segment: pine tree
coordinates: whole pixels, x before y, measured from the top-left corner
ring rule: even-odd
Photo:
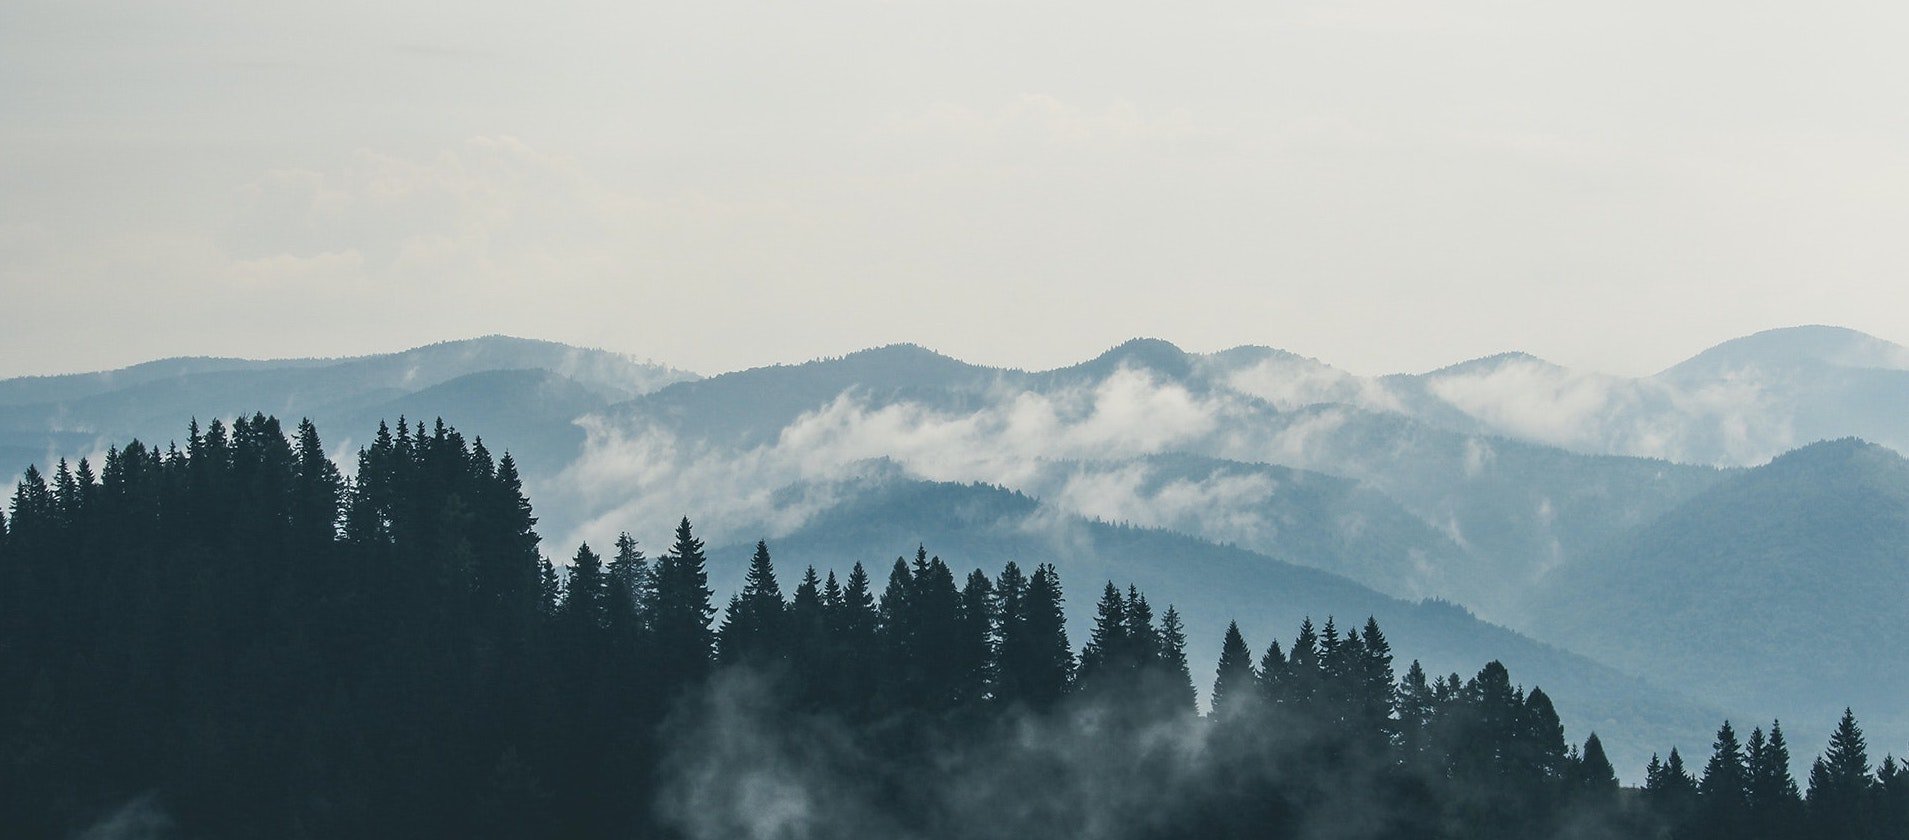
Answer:
[[[878,672],[881,666],[878,637],[880,619],[872,591],[870,578],[862,564],[858,562],[853,565],[840,597],[840,605],[831,618],[830,635],[838,655],[831,671],[832,683],[825,693],[837,707],[852,710],[866,709],[876,700]]]
[[[1323,659],[1318,634],[1310,618],[1306,617],[1302,621],[1299,631],[1288,653],[1285,677],[1287,688],[1282,694],[1282,699],[1293,713],[1325,719],[1319,706],[1325,701]]]
[[[977,703],[987,698],[992,688],[994,655],[992,602],[993,584],[981,570],[975,569],[968,575],[961,593],[960,610],[960,639],[957,650],[957,703]]]
[[[653,594],[650,565],[634,538],[628,532],[621,532],[616,539],[615,552],[606,569],[606,621],[611,630],[620,656],[628,661],[639,656]]]
[[[1750,782],[1746,761],[1732,726],[1726,720],[1719,729],[1713,744],[1713,753],[1707,763],[1698,787],[1702,805],[1698,823],[1700,836],[1720,838],[1741,838],[1747,833],[1749,825],[1749,796]]]
[[[1688,827],[1695,818],[1698,801],[1697,781],[1688,771],[1678,749],[1673,747],[1664,763],[1659,765],[1654,754],[1651,769],[1647,770],[1646,799],[1664,824],[1670,828],[1673,837],[1687,836]]]
[[[1615,802],[1619,786],[1614,770],[1597,734],[1592,732],[1572,765],[1570,782],[1574,792],[1579,801],[1598,807],[1607,807]]]
[[[663,685],[675,688],[686,687],[700,680],[709,670],[714,644],[710,623],[716,611],[711,604],[713,594],[708,585],[703,542],[695,537],[689,520],[685,517],[679,522],[671,549],[659,559],[655,572],[655,602],[651,619],[651,633],[657,661],[657,676]]]
[[[1212,695],[1212,714],[1221,718],[1243,714],[1254,705],[1249,700],[1255,692],[1258,676],[1254,670],[1250,651],[1236,623],[1230,621],[1223,639]]]
[[[1095,623],[1088,643],[1083,649],[1079,659],[1079,679],[1083,687],[1104,679],[1110,685],[1130,690],[1131,685],[1125,678],[1132,674],[1131,647],[1126,602],[1119,589],[1110,581],[1105,584],[1102,597],[1096,606]]]
[[[1129,584],[1126,597],[1127,619],[1126,635],[1129,641],[1130,653],[1136,668],[1150,672],[1159,661],[1161,654],[1161,643],[1160,632],[1154,625],[1154,617],[1152,609],[1144,594],[1134,584]]]
[[[1534,687],[1525,698],[1513,739],[1516,746],[1516,759],[1511,763],[1512,773],[1518,778],[1535,783],[1541,780],[1548,783],[1562,781],[1567,773],[1566,746],[1563,736],[1563,726],[1548,695],[1540,688]]]
[[[1000,696],[1004,702],[1024,704],[1037,709],[1052,707],[1067,691],[1073,676],[1074,660],[1066,635],[1061,586],[1058,574],[1050,564],[1040,564],[1022,587],[1018,570],[1010,563],[996,582],[997,605],[1001,613],[999,666]]]
[[[764,664],[776,658],[785,632],[785,604],[766,543],[759,540],[745,576],[743,588],[731,601],[717,635],[718,659],[725,664]]]
[[[573,638],[593,634],[607,627],[608,581],[603,571],[600,557],[583,542],[574,556],[563,589],[563,600],[560,612]]]
[[[1865,739],[1851,711],[1847,707],[1825,751],[1812,765],[1806,802],[1813,835],[1820,837],[1863,838],[1869,819],[1868,808],[1873,781],[1867,756]]]
[[[823,672],[829,657],[829,604],[815,568],[811,565],[807,567],[791,598],[787,615],[787,637],[779,642],[791,664],[798,694],[806,707],[822,700],[826,689]],[[839,604],[840,590],[830,575],[830,587],[834,600]]]
[[[1197,712],[1197,695],[1192,680],[1186,653],[1186,638],[1184,626],[1175,607],[1171,603],[1162,617],[1160,633],[1161,643],[1161,659],[1171,681],[1167,704],[1170,709],[1183,714]]]
[[[1782,840],[1799,836],[1801,830],[1802,804],[1800,792],[1790,770],[1791,757],[1779,723],[1773,721],[1768,738],[1760,729],[1754,729],[1746,748],[1746,766],[1748,774],[1748,805],[1754,837]]]
[[[1282,651],[1278,638],[1273,638],[1259,661],[1257,670],[1259,679],[1260,696],[1268,709],[1280,709],[1290,703],[1291,678],[1290,663]]]
[[[1390,744],[1399,736],[1395,720],[1394,661],[1389,644],[1374,617],[1368,617],[1357,649],[1358,655],[1353,662],[1356,729],[1373,739],[1373,748]]]
[[[1878,837],[1895,838],[1909,836],[1909,771],[1891,755],[1886,755],[1878,769],[1873,806],[1874,835]]]
[[[1403,751],[1408,758],[1427,759],[1430,747],[1429,730],[1438,704],[1421,664],[1414,659],[1396,690],[1397,722]]]
[[[1075,663],[1066,633],[1063,592],[1060,577],[1052,564],[1040,564],[1029,582],[1026,609],[1026,630],[1033,644],[1031,698],[1037,706],[1052,705],[1067,691],[1074,676]]]

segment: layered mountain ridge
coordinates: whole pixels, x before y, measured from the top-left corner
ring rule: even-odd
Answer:
[[[162,443],[182,436],[184,421],[259,411],[314,419],[340,454],[354,450],[382,420],[443,418],[521,462],[551,555],[628,530],[651,539],[685,513],[716,546],[769,539],[780,560],[846,569],[926,545],[962,567],[1055,561],[1078,599],[1112,577],[1177,603],[1197,632],[1239,617],[1259,647],[1302,614],[1374,612],[1398,636],[1401,653],[1458,670],[1480,655],[1533,661],[1513,670],[1563,696],[1582,686],[1583,704],[1566,722],[1599,730],[1620,761],[1638,761],[1672,732],[1693,750],[1718,713],[1783,718],[1798,732],[1827,728],[1826,709],[1900,696],[1896,682],[1863,678],[1862,662],[1896,672],[1891,631],[1876,630],[1865,644],[1831,642],[1866,625],[1892,624],[1909,532],[1898,451],[1909,441],[1909,350],[1851,330],[1803,326],[1726,342],[1649,378],[1576,372],[1521,353],[1499,354],[1421,373],[1364,378],[1288,351],[1250,346],[1196,355],[1160,339],[1133,339],[1079,364],[1039,372],[977,366],[909,343],[704,378],[607,352],[499,336],[341,360],[171,359],[104,373],[0,381],[0,473],[98,453],[134,437]],[[1909,719],[1874,722],[1875,740],[1909,739]],[[1627,739],[1624,708],[1653,708]],[[988,518],[952,516],[962,510],[1009,510]],[[1675,646],[1696,637],[1714,657]],[[1430,603],[1463,604],[1448,616]]]

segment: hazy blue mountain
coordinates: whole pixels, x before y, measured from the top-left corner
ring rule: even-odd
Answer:
[[[564,399],[539,411],[561,406],[590,411],[694,376],[612,353],[541,341],[494,336],[425,346],[404,352],[334,360],[310,359],[263,361],[220,359],[171,359],[111,372],[0,381],[0,451],[31,453],[31,460],[85,455],[134,437],[162,443],[183,437],[185,418],[229,417],[241,412],[264,411],[291,420],[311,416],[334,442],[368,434],[364,420],[388,408],[415,408],[414,419],[430,419],[436,399],[443,397],[447,408],[474,409],[467,422],[481,427],[492,413],[521,414],[523,401],[541,399],[540,384],[524,379],[476,380],[417,402],[405,398],[470,375],[503,370],[542,370],[576,385]],[[570,458],[575,450],[523,435],[525,445],[556,458]],[[574,445],[579,438],[569,426],[571,417],[550,433]],[[488,386],[492,394],[473,391]],[[9,463],[7,471],[25,466]]]
[[[886,515],[873,488],[999,486],[1035,511],[967,519],[940,529],[929,547],[991,567],[1041,546],[1063,558],[1057,533],[1088,541],[1104,572],[1186,589],[1183,600],[1226,612],[1246,608],[1235,592],[1268,557],[1327,573],[1364,597],[1446,598],[1489,620],[1695,692],[1725,708],[1761,714],[1764,682],[1782,704],[1807,695],[1835,703],[1872,699],[1858,678],[1806,657],[1826,626],[1889,622],[1896,538],[1894,463],[1884,450],[1802,470],[1827,458],[1814,448],[1753,471],[1613,453],[1674,452],[1728,465],[1814,429],[1875,428],[1884,443],[1903,436],[1903,349],[1851,331],[1798,327],[1732,341],[1654,377],[1634,379],[1577,373],[1522,354],[1503,354],[1411,376],[1359,377],[1289,352],[1249,347],[1198,356],[1159,339],[1134,339],[1080,364],[1034,372],[978,367],[910,344],[701,378],[598,351],[495,337],[356,359],[277,362],[181,358],[104,374],[0,381],[0,473],[138,437],[161,442],[180,437],[184,420],[258,410],[317,420],[331,447],[348,453],[384,419],[445,419],[521,461],[552,556],[690,514],[717,544],[768,538],[791,551],[869,551],[898,539],[926,514],[901,505],[894,525],[854,518]],[[1810,676],[1747,683],[1682,678],[1696,663],[1662,663],[1651,654],[1678,633],[1655,624],[1686,613],[1723,639],[1769,655],[1766,667]],[[1703,613],[1694,583],[1751,580]],[[939,490],[947,517],[1000,499]],[[1816,615],[1819,629],[1758,642],[1776,627],[1805,626]],[[1875,588],[1840,599],[1872,573]],[[1782,621],[1761,621],[1766,601]]]
[[[1504,353],[1418,374],[1365,378],[1261,348],[1242,348],[1209,357],[1215,373],[1236,388],[1289,408],[1321,403],[1343,404],[1404,415],[1459,433],[1492,434],[1584,453],[1661,458],[1684,463],[1747,467],[1814,440],[1856,435],[1900,449],[1909,448],[1909,427],[1900,420],[1909,409],[1909,349],[1842,327],[1807,326],[1772,330],[1724,342],[1654,376],[1634,378],[1571,370],[1522,353]]]
[[[550,370],[498,370],[469,374],[360,410],[348,419],[320,426],[362,436],[381,421],[403,417],[427,423],[440,416],[454,423],[464,423],[463,417],[480,421],[467,426],[470,435],[481,437],[495,456],[508,451],[521,463],[539,465],[539,472],[548,471],[546,465],[567,463],[580,450],[586,434],[573,421],[608,404],[600,392]]]
[[[1660,373],[1658,378],[1684,383],[1696,383],[1741,377],[1758,372],[1788,369],[1843,369],[1909,371],[1909,349],[1851,329],[1819,325],[1768,330],[1724,342]]]
[[[1211,357],[1194,356],[1162,340],[1133,340],[1079,365],[1035,373],[978,368],[907,345],[799,365],[754,369],[671,386],[606,411],[578,461],[599,483],[583,484],[576,505],[631,505],[635,495],[666,493],[722,522],[771,521],[775,487],[843,479],[872,459],[888,459],[920,479],[989,482],[1031,493],[1075,515],[1163,527],[1266,551],[1356,578],[1395,595],[1450,597],[1494,619],[1522,627],[1525,602],[1550,573],[1709,486],[1721,472],[1654,460],[1586,455],[1494,436],[1465,434],[1411,416],[1350,404],[1281,405],[1235,387],[1236,365],[1269,361],[1324,376],[1316,363],[1272,351],[1237,350]],[[780,531],[800,523],[779,505]]]
[[[663,424],[699,438],[739,447],[772,443],[776,434],[803,415],[821,408],[845,394],[853,393],[875,401],[914,400],[955,406],[963,395],[984,391],[1004,378],[1010,387],[1025,379],[1026,374],[971,365],[912,344],[897,344],[804,363],[756,368],[671,385],[611,409],[610,417]]]
[[[1805,447],[1723,482],[1613,544],[1593,561],[1572,566],[1541,600],[1539,630],[1551,639],[1630,671],[1703,688],[1708,698],[1808,725],[1792,731],[1825,732],[1845,704],[1859,709],[1875,743],[1895,744],[1909,739],[1909,719],[1900,700],[1909,692],[1909,627],[1900,618],[1909,599],[1909,461],[1880,446],[1846,438]]]
[[[1386,495],[1463,549],[1463,563],[1418,571],[1417,586],[1464,602],[1494,620],[1526,628],[1528,601],[1556,572],[1584,559],[1588,553],[1721,480],[1727,472],[1651,459],[1586,455],[1499,437],[1460,434],[1405,417],[1340,406],[1314,406],[1267,419],[1257,430],[1265,442],[1234,457],[1262,457],[1292,466],[1349,477]]]
[[[65,402],[159,380],[175,380],[196,374],[292,367],[314,367],[329,364],[333,360],[315,359],[262,361],[230,358],[184,357],[147,362],[111,371],[28,377],[0,380],[0,405],[15,405]]]
[[[1501,659],[1525,687],[1542,686],[1561,702],[1560,712],[1575,739],[1597,730],[1624,775],[1637,778],[1649,753],[1672,744],[1701,745],[1720,713],[1583,658],[1485,622],[1451,603],[1394,599],[1341,577],[1237,548],[1217,545],[1167,531],[1093,522],[1052,510],[1028,496],[998,487],[890,479],[863,482],[840,504],[797,531],[769,540],[780,577],[789,588],[808,564],[843,575],[858,560],[868,568],[879,591],[897,555],[912,556],[917,544],[944,558],[960,573],[979,567],[993,577],[1010,559],[1030,571],[1037,563],[1052,562],[1061,570],[1068,598],[1071,640],[1077,649],[1087,638],[1092,603],[1105,581],[1139,585],[1159,612],[1172,603],[1186,616],[1195,678],[1203,697],[1210,687],[1225,623],[1236,619],[1258,654],[1275,636],[1287,647],[1305,616],[1320,624],[1334,616],[1343,632],[1376,616],[1399,658],[1400,672],[1416,657],[1434,674],[1457,672],[1468,677],[1490,659]],[[710,552],[712,585],[721,594],[739,586],[754,542],[745,540]]]

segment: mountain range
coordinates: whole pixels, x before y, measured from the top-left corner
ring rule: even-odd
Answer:
[[[1494,657],[1557,697],[1573,733],[1597,729],[1625,776],[1674,743],[1697,755],[1720,717],[1783,718],[1794,739],[1828,729],[1843,704],[1857,705],[1879,746],[1909,741],[1909,721],[1889,703],[1909,687],[1909,658],[1896,611],[1909,592],[1909,464],[1895,453],[1909,444],[1909,350],[1847,329],[1805,326],[1734,339],[1648,378],[1572,371],[1520,353],[1490,356],[1422,374],[1363,377],[1284,351],[1254,346],[1198,355],[1152,338],[1131,341],[1077,365],[1042,372],[978,367],[910,344],[704,377],[619,354],[495,336],[355,359],[169,359],[109,372],[0,380],[0,473],[91,454],[135,437],[160,444],[183,436],[185,421],[260,411],[315,420],[336,453],[349,455],[384,420],[441,418],[519,458],[553,558],[627,530],[654,542],[684,513],[713,544],[718,584],[730,584],[755,539],[768,538],[779,562],[838,569],[861,560],[875,573],[919,543],[962,568],[1056,562],[1078,607],[1107,580],[1134,583],[1187,616],[1197,669],[1209,673],[1225,621],[1237,618],[1255,647],[1290,638],[1300,618],[1380,619],[1402,656],[1463,673]]]

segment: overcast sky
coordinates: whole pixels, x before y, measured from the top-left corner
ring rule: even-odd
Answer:
[[[1123,2],[840,0],[652,3],[132,2],[0,1],[0,376],[101,368],[167,355],[344,355],[497,332],[606,347],[707,373],[909,340],[974,361],[1035,368],[1069,363],[1141,334],[1204,351],[1250,342],[1288,348],[1362,373],[1419,370],[1510,348],[1609,373],[1649,373],[1722,339],[1782,324],[1833,323],[1909,340],[1909,3],[1874,2],[1398,0]]]

